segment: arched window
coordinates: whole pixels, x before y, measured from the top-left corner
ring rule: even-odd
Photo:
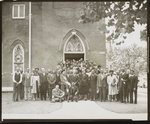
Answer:
[[[73,35],[69,40],[66,45],[65,52],[83,52],[83,47],[81,42],[79,38],[75,35]]]
[[[85,52],[86,54],[85,49],[85,47],[83,42],[79,36],[78,36],[77,32],[73,30],[70,34],[70,35],[66,41],[64,45],[63,56],[63,60],[72,59],[78,60],[82,58],[84,61],[85,57]]]
[[[18,69],[18,67],[22,69],[24,72],[24,50],[21,44],[17,44],[13,49],[13,64],[12,62],[13,66],[12,64],[13,70],[12,68],[13,74],[16,70],[17,67]]]

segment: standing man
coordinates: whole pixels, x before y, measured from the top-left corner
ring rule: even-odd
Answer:
[[[56,80],[56,76],[55,71],[51,71],[49,70],[47,75],[48,87],[48,94],[50,102],[52,99],[52,89],[56,88],[55,87]]]
[[[22,81],[22,76],[20,72],[20,70],[21,69],[17,68],[15,73],[13,75],[13,101],[18,101],[18,100],[20,96],[20,84]]]
[[[100,73],[100,71],[98,71],[97,82],[97,86],[99,89],[99,93],[100,101],[106,101],[106,98],[107,94],[106,96],[107,88],[106,90],[107,86],[107,80],[106,75],[102,69]]]
[[[122,71],[121,77],[121,81],[120,79],[121,83],[122,89],[121,87],[122,94],[121,92],[122,96],[120,97],[122,97],[121,102],[125,102],[125,103],[129,101],[128,98],[128,91],[127,87],[128,89],[127,85],[129,76],[130,75],[126,73],[124,69]]]
[[[61,86],[60,83],[60,76],[61,70],[59,69],[60,70],[56,70],[56,85],[59,85],[59,88]]]
[[[89,82],[88,78],[89,80],[87,73],[86,75],[86,71],[84,70],[82,70],[82,74],[80,76],[80,81],[79,79],[80,83],[80,87],[79,92],[82,100],[83,97],[85,101],[86,99],[87,101],[87,97],[89,90]]]
[[[20,72],[22,76],[21,75],[22,79],[22,80],[20,84],[20,99],[23,100],[24,98],[24,87],[25,79],[25,75],[22,69],[20,69]]]
[[[46,100],[46,95],[48,88],[47,74],[46,73],[45,68],[41,68],[40,81],[40,94],[41,100]]]
[[[135,74],[134,70],[131,70],[129,76],[129,91],[130,99],[130,103],[131,103],[135,102],[133,103],[137,104],[137,90],[138,78]],[[133,96],[134,96],[134,100],[133,101]],[[134,94],[134,95],[133,95],[133,94]]]
[[[91,96],[91,100],[93,101],[94,100],[95,101],[96,100],[97,86],[97,74],[96,74],[94,69],[91,71],[90,82]]]
[[[36,90],[37,94],[37,98],[40,98],[40,88],[38,83],[36,81],[36,85],[37,89],[36,88],[37,92]],[[40,77],[39,68],[35,68],[34,71],[35,69],[35,73],[39,75]]]
[[[68,82],[66,71],[63,71],[62,74],[60,74],[61,87],[61,91],[62,90],[65,92],[67,86],[71,87],[70,86],[72,85]]]
[[[29,68],[27,68],[25,75],[25,82],[24,86],[25,90],[25,94],[24,97],[25,95],[25,100],[29,100],[31,97],[31,75],[29,71]]]

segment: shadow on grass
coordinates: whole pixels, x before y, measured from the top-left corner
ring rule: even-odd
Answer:
[[[39,100],[35,101],[26,101],[22,100],[18,102],[13,102],[12,99],[12,93],[2,93],[2,113],[5,114],[47,114],[53,112],[62,108],[62,103],[52,103],[48,100],[44,101]]]
[[[112,112],[128,114],[143,113],[147,113],[148,105],[147,99],[147,95],[146,94],[142,95],[144,94],[138,94],[138,103],[136,104],[125,103],[117,102],[104,102],[96,101],[97,105],[103,108]]]

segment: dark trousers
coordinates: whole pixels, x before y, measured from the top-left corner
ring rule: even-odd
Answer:
[[[49,84],[48,89],[48,96],[51,101],[52,99],[52,91],[55,87],[55,84]]]
[[[38,99],[40,96],[40,88],[39,90],[38,82],[36,82],[36,89],[37,93],[36,94]]]
[[[23,83],[20,83],[20,99],[23,100],[24,98],[24,87]]]
[[[99,87],[99,95],[100,101],[106,101],[107,97],[107,91],[106,87]]]
[[[134,103],[137,104],[137,89],[133,92],[134,94]]]
[[[119,90],[118,96],[118,100],[121,102],[123,102],[123,87],[120,87]]]
[[[131,89],[130,92],[130,103],[135,103],[136,105],[137,101],[137,89],[135,90]]]
[[[13,101],[18,101],[20,97],[20,84],[17,85],[15,82],[13,85]]]
[[[133,103],[133,89],[130,89],[129,95],[130,97],[130,103]]]
[[[65,84],[61,84],[61,90],[65,92],[66,88],[66,85]]]
[[[95,100],[96,98],[96,92],[97,90],[95,86],[92,86],[91,89],[91,100]]]
[[[99,87],[99,100],[102,101],[103,100],[103,96],[102,87]]]
[[[46,100],[47,87],[46,85],[42,84],[40,87],[40,94],[41,100]]]
[[[123,85],[122,91],[123,101],[124,102],[128,102],[129,100],[128,93],[128,89],[126,85]]]

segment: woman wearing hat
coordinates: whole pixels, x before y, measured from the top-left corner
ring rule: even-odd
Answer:
[[[32,96],[33,100],[36,100],[37,98],[37,90],[40,84],[40,78],[38,72],[37,74],[37,70],[36,72],[34,69],[33,74],[31,77],[31,92],[33,96],[33,98]],[[38,83],[38,87],[37,85]]]

